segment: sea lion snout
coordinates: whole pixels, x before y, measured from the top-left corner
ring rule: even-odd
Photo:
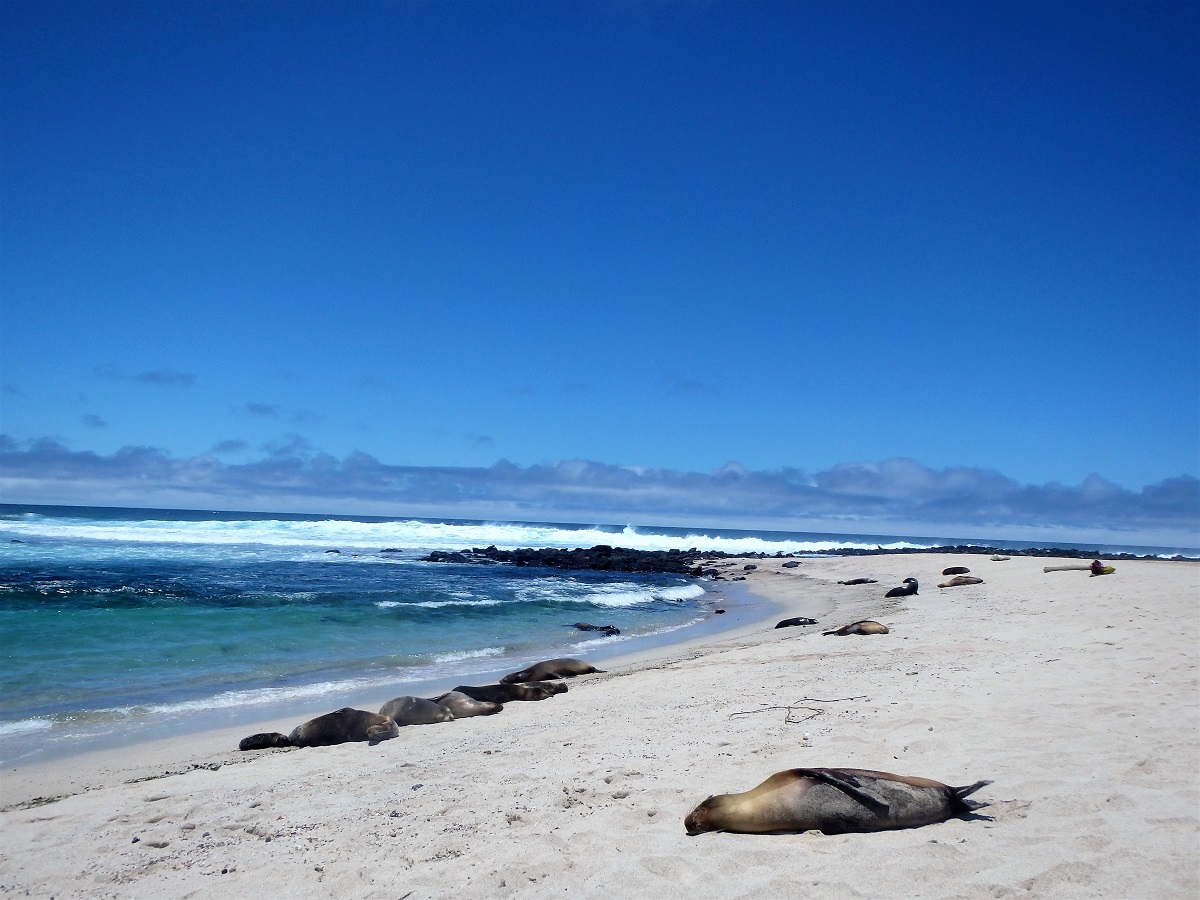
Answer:
[[[715,830],[709,826],[710,813],[715,796],[711,795],[691,811],[685,818],[685,832],[690,836]]]

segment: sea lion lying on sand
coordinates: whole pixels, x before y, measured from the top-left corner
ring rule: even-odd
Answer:
[[[280,733],[257,733],[241,740],[239,744],[239,750],[244,751],[282,747],[289,747],[293,746],[287,736]]]
[[[947,567],[940,573],[944,576],[957,575],[964,575],[970,572],[969,568],[961,566],[955,566],[951,567]]]
[[[559,658],[540,662],[528,668],[506,675],[500,679],[500,684],[507,684],[537,682],[592,673],[599,673],[603,671],[595,668],[583,660],[570,658]]]
[[[918,583],[916,579],[911,577],[904,579],[904,586],[891,589],[885,594],[885,598],[915,595],[918,593]]]
[[[836,582],[841,585],[851,585],[870,584],[877,583],[877,579],[863,578],[856,578],[848,580]]]
[[[855,634],[869,635],[870,634],[885,634],[889,633],[889,629],[881,623],[870,620],[862,620],[831,631],[823,632],[824,635],[836,635],[845,636]]]
[[[399,736],[399,727],[391,717],[352,708],[344,708],[318,717],[298,726],[287,736],[277,733],[261,733],[247,737],[239,743],[239,750],[249,750],[288,746],[305,747],[329,746],[347,742],[366,741],[373,743]]]
[[[476,700],[458,691],[451,691],[434,699],[434,702],[450,711],[455,719],[484,715],[491,715],[503,711],[502,703]]]
[[[775,774],[749,792],[711,796],[688,814],[684,824],[689,836],[711,831],[762,833],[818,830],[828,834],[867,832],[914,827],[944,821],[988,804],[966,799],[970,794],[991,783],[987,780],[956,788],[928,779],[860,769],[792,769]]]
[[[938,584],[938,588],[945,588],[949,587],[984,583],[982,579],[974,576],[964,575],[958,575],[945,582]]]
[[[817,620],[804,617],[795,617],[780,621],[775,627],[777,629],[787,627],[795,626],[812,625],[817,624]]]
[[[501,684],[478,686],[460,685],[455,688],[454,692],[462,693],[475,700],[497,703],[506,703],[512,701],[541,701],[568,690],[565,684],[553,682],[539,682],[530,684]]]
[[[453,720],[454,716],[450,710],[431,700],[409,696],[403,696],[387,701],[379,710],[380,715],[389,716],[400,726],[434,724]]]
[[[597,631],[602,632],[607,636],[615,636],[621,633],[619,629],[612,625],[608,625],[600,626],[582,622],[577,622],[571,626],[583,631]]]

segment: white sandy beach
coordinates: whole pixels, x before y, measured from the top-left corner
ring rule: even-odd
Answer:
[[[399,738],[378,744],[238,753],[237,739],[253,730],[290,730],[296,720],[185,737],[24,767],[0,778],[0,894],[17,896],[142,898],[275,896],[356,898],[497,897],[1047,897],[1180,898],[1200,895],[1200,564],[1120,560],[1113,575],[1091,579],[1086,572],[1042,573],[1051,559],[924,554],[805,560],[791,570],[760,559],[747,584],[788,609],[825,608],[819,626],[775,630],[771,622],[607,665],[608,673],[572,679],[569,692],[540,703],[510,703],[500,715],[403,729]],[[745,791],[780,769],[822,766],[872,768],[959,784],[992,779],[974,798],[991,804],[973,818],[881,834],[685,835],[683,817],[710,794]],[[826,637],[819,632],[865,617],[886,623],[889,635]],[[965,564],[986,583],[938,590],[943,567]],[[921,579],[920,595],[885,602],[882,593],[908,575]],[[838,586],[836,580],[876,577],[878,585]]]

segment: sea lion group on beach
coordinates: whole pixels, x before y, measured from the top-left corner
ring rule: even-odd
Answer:
[[[433,699],[403,696],[386,701],[377,714],[348,707],[318,717],[298,726],[288,735],[277,733],[259,733],[243,738],[238,749],[244,751],[284,747],[314,747],[366,741],[373,744],[399,736],[400,727],[443,723],[462,718],[500,713],[507,701],[540,701],[568,691],[567,686],[553,679],[603,672],[580,659],[560,658],[540,662],[526,669],[505,675],[498,684],[478,686],[462,685]]]
[[[967,798],[991,781],[955,787],[928,779],[857,768],[798,768],[776,773],[746,793],[711,796],[689,812],[684,821],[688,835],[719,831],[761,834],[814,830],[834,834],[917,827],[959,816],[986,805]],[[398,737],[401,727],[441,723],[472,716],[497,714],[507,702],[545,700],[568,690],[562,679],[603,672],[580,658],[548,659],[502,677],[496,685],[460,685],[436,698],[399,697],[385,703],[377,713],[347,708],[318,717],[296,727],[289,735],[265,732],[242,739],[239,750],[325,746],[351,741],[377,742]],[[821,634],[845,636],[889,634],[888,626],[873,620],[861,620]],[[951,577],[938,588],[984,582],[964,566],[947,567],[942,574]],[[909,597],[918,593],[918,579],[908,576],[901,586],[887,591],[885,598]],[[799,616],[780,621],[775,628],[818,624],[815,619]],[[620,633],[613,627],[579,622],[572,627],[609,634]],[[874,578],[855,578],[838,583],[849,585],[878,583]]]

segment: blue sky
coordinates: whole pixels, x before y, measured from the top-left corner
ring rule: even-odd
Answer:
[[[510,513],[790,520],[958,522],[980,528],[1054,526],[1196,534],[1200,439],[1200,7],[1193,3],[609,2],[549,3],[12,3],[0,6],[0,362],[5,501],[201,505],[401,514],[503,509]],[[626,485],[565,500],[561,492],[513,492],[508,463],[524,474],[634,471],[645,485],[673,484],[658,507]],[[364,457],[443,491],[375,490],[347,474]],[[823,505],[789,491],[849,471],[865,476]],[[282,463],[305,488],[250,490],[245,478]],[[999,478],[1010,496],[1074,497],[1031,510],[1013,501],[980,513]],[[761,493],[721,492],[732,472],[761,479]],[[930,498],[956,497],[952,519],[930,519]],[[1099,495],[1126,498],[1120,510],[1075,503]]]

